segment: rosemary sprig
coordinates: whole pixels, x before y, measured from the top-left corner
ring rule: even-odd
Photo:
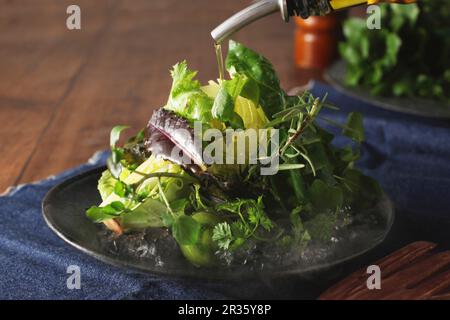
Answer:
[[[287,150],[297,139],[313,122],[321,108],[320,99],[316,98],[314,101],[309,112],[305,114],[301,113],[298,120],[294,133],[289,137],[287,141],[284,145],[280,150],[280,155],[284,155]]]

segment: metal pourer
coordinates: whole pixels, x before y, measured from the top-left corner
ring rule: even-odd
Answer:
[[[290,17],[287,15],[286,0],[261,0],[235,14],[221,24],[212,31],[211,34],[216,43],[219,44],[236,32],[247,25],[259,19],[281,10],[284,21]]]
[[[211,34],[216,43],[219,44],[236,32],[247,25],[270,14],[277,12],[281,12],[281,16],[284,21],[288,23],[290,16],[298,15],[305,19],[311,15],[326,13],[330,11],[328,1],[324,0],[260,0],[229,18],[212,31]]]

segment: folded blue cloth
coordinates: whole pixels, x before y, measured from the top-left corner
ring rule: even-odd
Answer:
[[[19,186],[11,189],[7,195],[0,198],[0,274],[0,299],[132,299],[136,298],[155,299],[212,299],[225,297],[216,291],[189,281],[182,281],[170,280],[125,270],[105,264],[81,252],[67,244],[48,228],[41,214],[41,201],[50,188],[72,176],[105,164],[108,153],[104,152],[97,154],[86,164],[40,182]],[[68,289],[67,280],[71,274],[67,270],[72,264],[80,268],[81,289]]]
[[[193,281],[171,280],[128,271],[104,264],[70,246],[56,236],[46,225],[41,214],[41,202],[48,189],[74,175],[104,164],[107,153],[99,153],[86,164],[40,182],[16,187],[0,200],[0,299],[132,299],[136,298],[157,299],[202,299],[226,298],[217,285],[206,285]],[[415,215],[419,219],[426,216],[439,222],[449,220],[450,196],[450,131],[448,123],[423,119],[382,110],[344,95],[323,84],[316,83],[312,90],[315,95],[321,96],[328,91],[328,101],[340,107],[341,111],[325,111],[326,117],[344,123],[347,112],[360,111],[365,115],[366,141],[362,147],[362,158],[359,165],[365,173],[378,179],[386,191],[394,201],[399,212]],[[81,273],[81,289],[68,289],[66,283],[68,277],[67,268],[71,265],[79,266]],[[343,139],[337,137],[336,144],[345,144]]]

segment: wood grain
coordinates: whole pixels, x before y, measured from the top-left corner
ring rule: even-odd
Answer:
[[[323,300],[377,300],[381,299],[388,300],[429,299],[450,299],[450,251],[434,252],[436,244],[428,242],[415,242],[374,263],[380,267],[381,273],[381,289],[368,289],[366,283],[368,276],[366,269],[361,269],[330,288],[319,297]]]
[[[8,186],[41,179],[86,161],[96,150],[105,149],[110,128],[117,124],[130,124],[135,131],[144,126],[153,110],[165,103],[171,82],[168,70],[175,62],[186,59],[192,68],[199,70],[199,78],[204,81],[218,77],[212,41],[209,33],[215,26],[236,11],[247,5],[251,1],[221,1],[197,0],[188,2],[172,0],[159,1],[137,0],[77,0],[82,12],[82,30],[70,31],[65,27],[66,8],[73,1],[35,0],[0,0],[0,106],[0,153],[0,192]],[[292,24],[288,25],[275,15],[260,21],[238,33],[235,38],[262,53],[272,61],[279,74],[283,87],[288,88],[306,83],[310,77],[320,77],[320,71],[299,71],[292,65]]]

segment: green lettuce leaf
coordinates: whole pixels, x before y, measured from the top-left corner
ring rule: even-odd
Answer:
[[[114,178],[111,174],[109,170],[105,170],[102,174],[98,182],[97,188],[98,188],[100,194],[103,201],[110,195],[114,192],[115,185],[118,180]]]
[[[180,245],[194,245],[198,241],[201,229],[201,225],[195,219],[190,216],[185,215],[181,215],[174,223],[172,227],[172,232],[174,237]]]
[[[234,79],[236,73],[246,76],[254,82],[249,84],[244,96],[248,96],[251,91],[252,100],[258,98],[258,101],[254,101],[256,105],[261,105],[266,115],[270,117],[284,108],[284,97],[285,95],[280,86],[280,83],[272,65],[266,58],[241,44],[234,41],[230,41],[228,54],[226,60],[226,69]],[[258,87],[255,91],[255,82]]]
[[[232,94],[236,94],[237,89],[234,81],[230,80],[231,81],[222,81],[220,88],[215,98],[214,103],[212,109],[212,114],[213,118],[223,122],[236,129],[239,128],[244,128],[244,124],[240,116],[234,111],[235,107],[235,102],[238,95],[234,96]]]
[[[124,229],[144,229],[150,227],[163,227],[164,225],[162,218],[163,213],[167,211],[166,206],[160,201],[149,198],[143,203],[135,209],[131,211],[123,213],[120,217],[121,224]]]
[[[231,80],[223,81],[224,85],[228,92],[233,98],[235,100],[240,96],[248,99],[258,106],[259,100],[259,94],[260,94],[258,85],[255,81],[248,77],[244,74],[239,74],[235,73]]]
[[[188,69],[187,63],[185,61],[175,64],[171,73],[173,80],[172,86],[168,101],[165,109],[170,110],[187,119],[193,121],[201,121],[208,124],[211,119],[211,109],[213,104],[213,100],[201,90],[201,86],[199,81],[194,79],[197,73]]]
[[[89,208],[86,212],[86,215],[93,221],[97,223],[113,218],[115,218],[119,216],[124,212],[125,212],[125,207],[123,203],[119,201],[114,201],[107,205],[102,207],[93,206]]]
[[[238,123],[234,125],[239,128],[241,118],[243,127],[247,129],[250,128],[254,129],[265,128],[268,121],[263,109],[248,98],[243,97],[242,95],[247,83],[245,75],[236,75],[236,77],[230,80],[222,81],[227,91],[231,97],[234,97],[234,110],[235,114],[233,117]],[[207,95],[215,100],[222,86],[212,81],[211,80],[207,86],[202,87],[202,89]],[[239,94],[239,90],[242,90]]]

